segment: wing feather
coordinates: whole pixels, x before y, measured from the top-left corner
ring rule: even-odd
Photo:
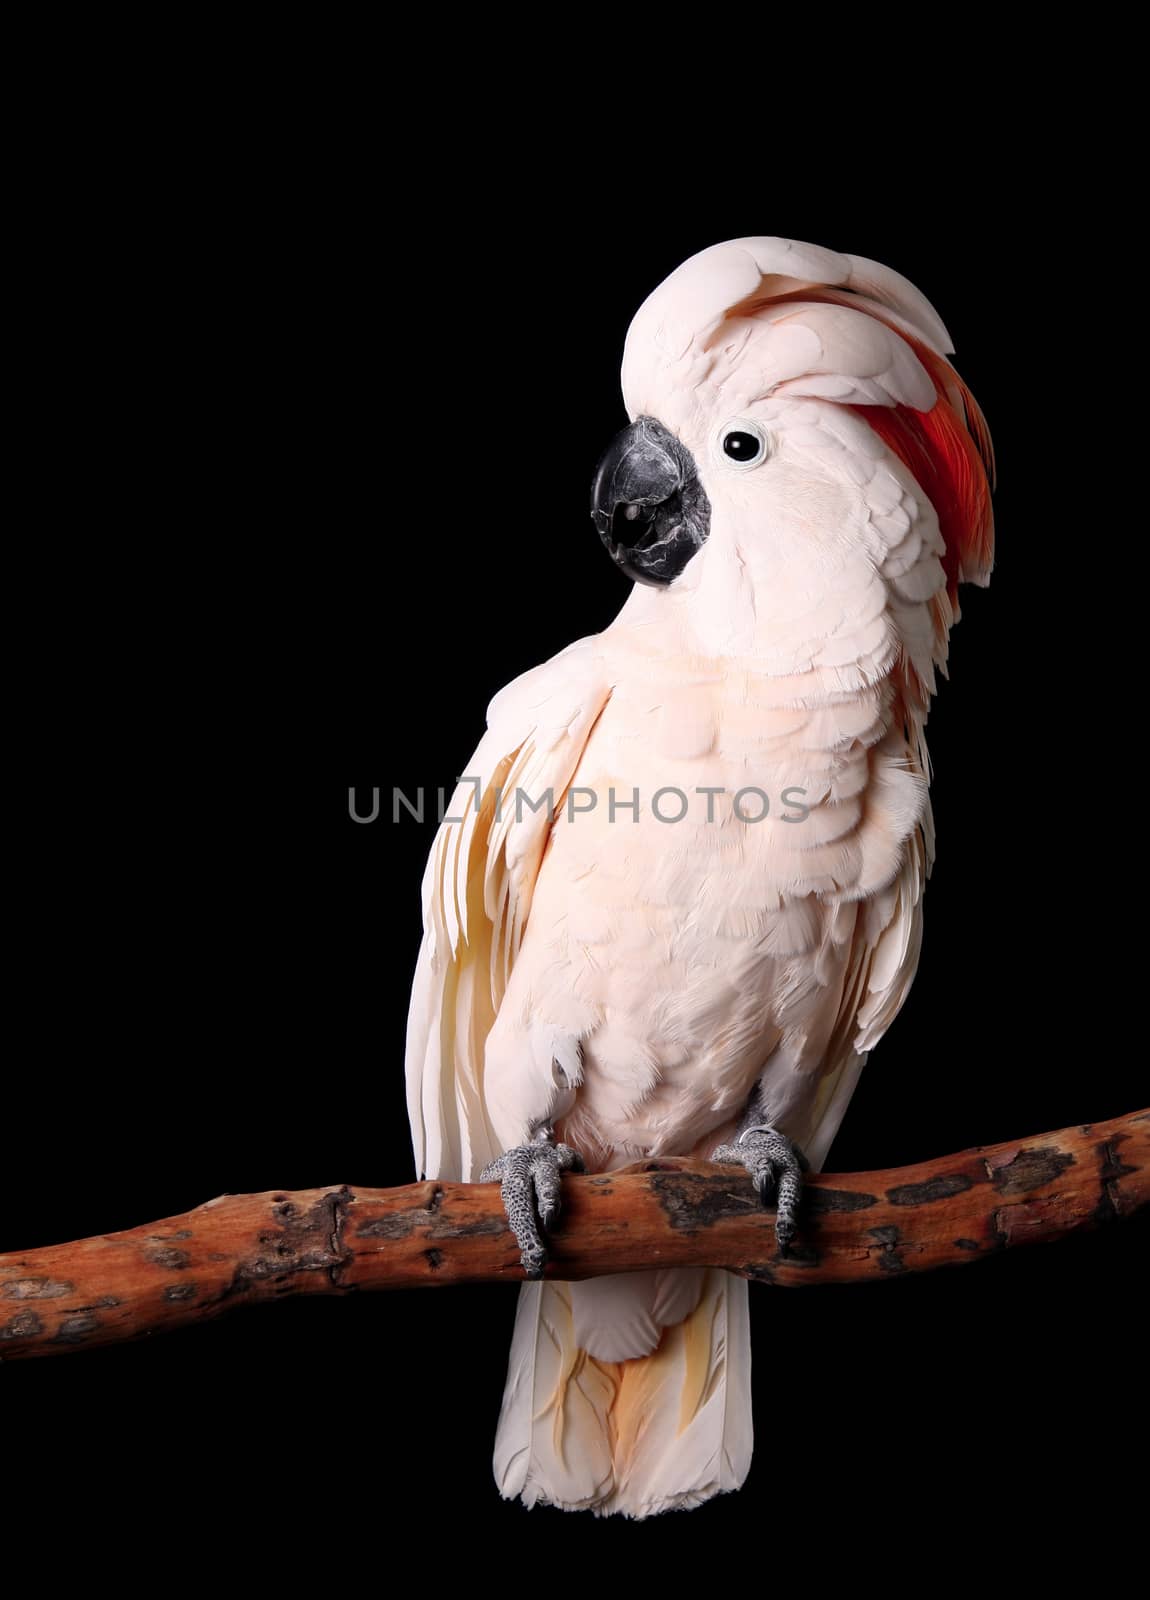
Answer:
[[[923,825],[908,839],[900,872],[885,890],[859,905],[836,1023],[801,1143],[814,1171],[821,1170],[869,1054],[902,1009],[914,978],[920,957],[923,920],[922,894],[931,859],[927,826]]]
[[[488,709],[488,728],[461,780],[430,851],[423,882],[424,934],[413,982],[407,1034],[406,1068],[409,1112],[417,1174],[472,1182],[499,1152],[488,1117],[483,1086],[485,1044],[522,941],[538,870],[553,820],[611,688],[597,637],[579,641],[542,665],[520,676],[497,695]]]

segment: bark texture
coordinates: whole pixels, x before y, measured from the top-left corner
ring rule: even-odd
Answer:
[[[775,1248],[772,1211],[759,1204],[748,1177],[734,1168],[684,1159],[654,1159],[611,1174],[565,1177],[563,1217],[552,1237],[547,1277],[575,1279],[660,1265],[715,1265],[776,1286],[858,1282],[971,1261],[1019,1245],[1046,1241],[1132,1216],[1150,1201],[1150,1109],[1123,1117],[959,1153],[916,1165],[867,1173],[814,1175],[805,1180],[797,1241],[784,1259]],[[425,1181],[394,1189],[340,1187],[219,1197],[185,1214],[123,1232],[0,1257],[0,1358],[67,1353],[211,1318],[229,1308],[284,1296],[522,1279],[517,1249],[504,1220],[499,1186]]]

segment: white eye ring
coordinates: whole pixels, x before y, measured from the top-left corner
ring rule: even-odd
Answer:
[[[717,458],[723,466],[738,471],[749,471],[761,464],[768,454],[768,441],[765,433],[758,423],[746,418],[738,418],[724,423],[717,433],[715,441],[715,451]]]

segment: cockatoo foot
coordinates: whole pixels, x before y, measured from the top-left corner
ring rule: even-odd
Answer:
[[[780,1252],[784,1256],[796,1232],[798,1207],[801,1194],[801,1173],[809,1168],[809,1162],[797,1144],[770,1125],[760,1125],[745,1129],[735,1142],[717,1147],[711,1155],[712,1162],[741,1164],[752,1177],[756,1191],[766,1203],[774,1193],[776,1209],[775,1233]]]
[[[561,1176],[564,1171],[584,1171],[584,1161],[572,1147],[554,1141],[553,1129],[544,1126],[532,1143],[510,1149],[483,1169],[479,1182],[501,1181],[501,1194],[509,1225],[519,1246],[523,1268],[529,1279],[541,1278],[548,1255],[542,1234],[558,1219],[561,1200]]]

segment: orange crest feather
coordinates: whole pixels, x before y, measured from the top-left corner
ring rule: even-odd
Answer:
[[[994,484],[994,454],[986,421],[972,394],[947,360],[901,330],[895,330],[911,345],[934,384],[939,399],[928,413],[905,406],[853,406],[914,477],[935,508],[946,549],[943,563],[953,604],[959,583],[987,584],[993,564],[994,526],[991,496]]]
[[[991,499],[995,476],[994,452],[986,420],[973,395],[947,359],[883,315],[880,308],[851,291],[811,285],[785,294],[756,298],[727,314],[752,315],[761,307],[789,302],[833,303],[875,317],[910,345],[935,386],[938,401],[928,413],[905,406],[854,405],[848,408],[860,415],[913,475],[935,509],[947,550],[943,562],[955,618],[958,614],[956,593],[959,583],[968,581],[985,587],[993,565],[994,527]]]

